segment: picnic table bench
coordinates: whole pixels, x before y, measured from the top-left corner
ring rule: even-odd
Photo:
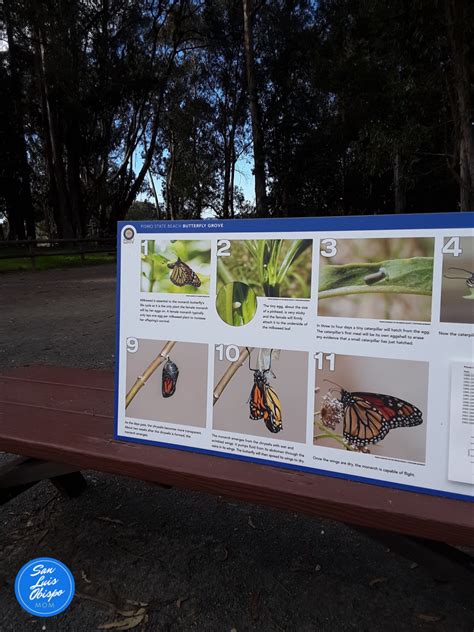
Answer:
[[[113,440],[114,379],[111,371],[45,367],[22,367],[0,373],[0,450],[20,456],[0,466],[0,505],[40,480],[50,479],[59,489],[72,496],[80,493],[86,485],[80,471],[87,469],[137,478],[152,483],[209,493],[346,523],[381,541],[410,558],[451,574],[454,562],[468,572],[472,569],[472,557],[448,545],[474,546],[474,505],[467,502],[372,485],[192,452]]]

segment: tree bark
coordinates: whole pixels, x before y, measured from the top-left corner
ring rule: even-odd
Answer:
[[[246,65],[248,97],[251,117],[254,160],[255,194],[256,196],[256,211],[258,215],[263,216],[268,215],[266,192],[265,157],[264,146],[264,141],[260,110],[256,84],[253,39],[252,17],[251,12],[251,0],[243,0],[244,42]]]
[[[452,107],[455,124],[455,133],[458,137],[457,141],[460,185],[460,211],[470,211],[474,209],[474,128],[471,122],[472,116],[472,109],[470,88],[471,82],[468,53],[469,49],[466,33],[468,14],[468,6],[466,0],[446,0],[446,8],[448,39],[450,47],[452,70],[453,93],[455,97]]]
[[[10,100],[12,105],[10,115],[12,122],[12,138],[14,145],[14,164],[13,169],[17,172],[16,185],[17,190],[15,194],[16,202],[14,212],[17,217],[17,227],[20,231],[17,237],[21,238],[36,239],[36,231],[31,190],[30,175],[25,134],[23,99],[23,85],[22,74],[18,62],[18,55],[17,46],[13,32],[11,8],[11,0],[3,0],[3,12],[7,35],[10,78]]]
[[[397,148],[394,155],[393,170],[394,196],[394,212],[397,214],[405,212],[406,202],[405,190],[403,180],[403,168],[402,161],[399,150]]]

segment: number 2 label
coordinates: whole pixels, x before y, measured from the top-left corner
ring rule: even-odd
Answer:
[[[217,256],[230,256],[230,250],[231,244],[229,240],[225,239],[220,239],[217,243]]]

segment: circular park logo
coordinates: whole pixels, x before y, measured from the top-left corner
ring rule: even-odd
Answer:
[[[134,229],[131,227],[126,227],[123,232],[123,236],[125,240],[129,241],[133,240],[135,233]]]
[[[61,562],[53,558],[44,557],[33,559],[22,567],[18,573],[15,582],[15,594],[19,603],[26,611],[36,616],[47,617],[56,615],[64,611],[70,605],[75,591],[75,584],[73,576],[69,569]]]

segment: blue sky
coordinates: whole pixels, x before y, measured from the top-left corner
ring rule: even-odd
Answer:
[[[252,171],[251,158],[242,157],[236,162],[235,185],[240,188],[241,188],[247,201],[253,204],[255,203],[254,177]],[[161,187],[161,179],[155,177],[155,185],[157,189],[158,197],[160,202],[163,202],[163,199]],[[134,166],[137,171],[141,167],[142,161],[137,159]],[[141,194],[138,197],[139,200],[143,200],[147,199],[147,195]]]

